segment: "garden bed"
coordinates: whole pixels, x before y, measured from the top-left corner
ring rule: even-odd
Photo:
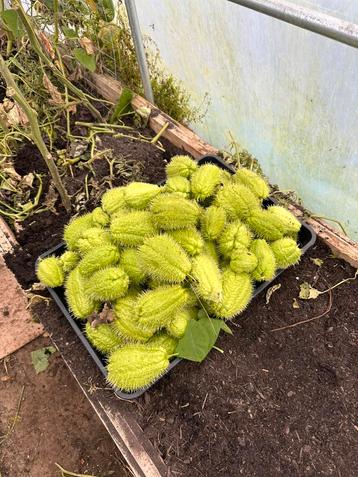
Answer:
[[[50,333],[83,388],[91,389],[90,399],[97,399],[104,409],[137,422],[143,430],[143,439],[150,441],[174,475],[207,476],[225,475],[274,476],[278,475],[303,476],[332,475],[353,476],[357,462],[353,453],[355,395],[355,327],[358,285],[356,281],[349,282],[315,300],[304,301],[298,298],[300,283],[307,282],[319,289],[326,289],[343,279],[354,276],[354,270],[346,263],[331,257],[326,246],[319,242],[298,265],[285,272],[274,282],[282,284],[266,305],[265,296],[258,296],[232,326],[234,336],[222,336],[218,345],[225,350],[223,355],[214,350],[202,364],[184,362],[134,403],[118,401],[106,386],[94,364],[55,305],[37,304],[33,310]],[[12,255],[5,256],[8,266],[13,270],[22,286],[27,289],[35,281],[34,264],[38,255],[61,241],[63,226],[69,218],[60,205],[55,213],[48,211],[34,215],[25,221],[15,235],[20,246]],[[113,148],[114,156],[123,157],[136,173],[136,178],[155,183],[164,177],[165,161],[176,151],[166,143],[166,154],[146,143],[102,136],[102,146]],[[33,169],[42,168],[42,162],[30,147],[15,159],[15,170],[26,175],[30,163]],[[96,174],[94,179],[100,186],[102,178],[109,175],[109,167],[107,161],[97,160],[92,164]],[[72,187],[72,195],[83,184],[85,171],[73,167],[74,178],[68,177],[65,182]],[[323,317],[295,327],[277,331],[271,330],[316,317],[326,312],[330,306],[330,311]],[[116,178],[114,186],[127,181],[125,174]],[[320,267],[312,258],[324,260]],[[95,204],[90,202],[85,205],[91,209]]]

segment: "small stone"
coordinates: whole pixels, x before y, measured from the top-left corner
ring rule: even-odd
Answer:
[[[289,391],[287,394],[288,397],[292,397],[295,393],[293,391]]]
[[[303,446],[303,449],[302,447],[303,452],[308,453],[311,451],[311,446],[307,444]]]
[[[245,447],[246,443],[245,438],[241,437],[238,437],[237,439],[239,444],[241,447]]]

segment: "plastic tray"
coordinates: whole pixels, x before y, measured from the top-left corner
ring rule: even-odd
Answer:
[[[68,309],[64,293],[63,287],[53,288],[48,288],[49,292],[52,297],[66,318],[88,352],[106,379],[107,377],[107,371],[105,366],[106,360],[104,355],[94,350],[84,334],[84,326],[83,322],[75,320],[71,315]],[[163,375],[146,387],[131,393],[124,392],[117,388],[113,387],[115,394],[120,398],[126,400],[136,399],[157,382],[166,374],[178,364],[182,360],[176,357],[170,364]],[[298,244],[304,254],[316,241],[316,233],[305,223],[301,221],[302,225],[298,235]],[[205,156],[198,161],[199,164],[211,163],[216,165],[233,173],[235,172],[235,169],[224,162],[221,158],[214,156]],[[256,284],[253,297],[255,297],[269,286],[284,270],[278,270],[275,276],[272,280]],[[38,260],[46,257],[50,255],[61,255],[65,250],[65,244],[61,243],[41,255]],[[274,204],[275,200],[267,199],[264,203],[264,207]]]

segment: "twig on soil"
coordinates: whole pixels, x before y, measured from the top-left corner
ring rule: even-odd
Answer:
[[[153,144],[155,144],[157,142],[168,127],[169,126],[169,122],[166,122],[157,134],[158,135],[154,136],[150,142]]]
[[[67,476],[76,477],[97,477],[97,476],[86,474],[82,474],[76,473],[69,471],[66,470],[57,463],[54,464],[60,469],[61,473],[61,477],[69,477]]]
[[[333,301],[332,286],[332,288],[328,289],[329,295],[329,302],[326,310],[322,313],[318,315],[308,319],[300,321],[290,325],[288,325],[270,330],[271,332],[275,332],[280,331],[298,326],[307,323],[317,320],[323,317],[329,313],[332,307]]]
[[[9,429],[6,433],[5,435],[0,436],[0,445],[2,445],[9,437],[13,431],[18,420],[22,401],[24,393],[25,388],[24,384],[21,390],[19,399],[17,404],[16,413],[11,424]]]

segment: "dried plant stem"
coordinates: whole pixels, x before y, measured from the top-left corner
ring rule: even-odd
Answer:
[[[56,165],[52,156],[43,140],[37,118],[37,113],[32,108],[22,93],[15,81],[11,72],[8,68],[4,59],[0,53],[0,73],[3,77],[7,85],[7,95],[13,98],[20,106],[26,115],[30,124],[32,134],[32,138],[39,150],[51,174],[54,184],[60,195],[61,199],[66,211],[71,211],[71,205],[69,197],[63,185]]]
[[[96,118],[100,121],[102,121],[102,117],[100,113],[88,100],[85,94],[63,75],[61,71],[47,56],[43,51],[30,19],[26,14],[20,1],[21,0],[15,0],[15,7],[21,19],[28,36],[31,45],[43,63],[50,68],[53,74],[73,93],[78,97],[92,114]]]
[[[64,477],[70,476],[73,477],[97,477],[92,475],[86,474],[82,474],[71,472],[66,470],[61,466],[57,463],[54,464],[59,468],[59,469],[61,472],[61,476]]]

